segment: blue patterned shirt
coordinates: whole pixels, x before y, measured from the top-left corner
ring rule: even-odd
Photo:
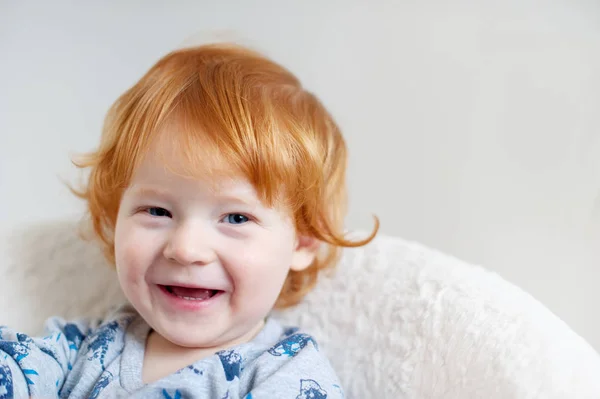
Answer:
[[[234,399],[288,398],[293,399],[331,399],[344,398],[337,378],[327,359],[319,350],[316,341],[296,328],[285,328],[273,319],[269,319],[260,333],[250,342],[236,346],[200,360],[158,381],[145,385],[142,380],[142,369],[146,339],[151,327],[129,306],[123,306],[100,322],[81,321],[69,322],[54,317],[46,322],[46,335],[42,338],[31,337],[0,326],[0,399],[17,398],[146,398],[179,399],[205,398]]]

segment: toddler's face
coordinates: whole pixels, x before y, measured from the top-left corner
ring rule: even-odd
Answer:
[[[261,327],[265,317],[272,308],[290,268],[298,270],[308,267],[314,258],[314,245],[305,245],[306,240],[297,238],[290,214],[280,209],[266,207],[259,199],[252,185],[244,179],[223,179],[216,182],[188,178],[172,173],[164,166],[164,162],[177,163],[176,153],[166,159],[151,151],[136,170],[120,204],[115,233],[115,254],[118,277],[126,297],[153,329],[164,338],[182,347],[210,348],[235,344],[249,340]]]

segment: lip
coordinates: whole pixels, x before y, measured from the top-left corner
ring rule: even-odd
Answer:
[[[208,290],[225,291],[225,289],[220,288],[215,285],[215,286],[209,284],[207,285],[199,285],[182,282],[169,282],[167,283],[162,283],[156,284],[160,287],[161,286],[170,286],[186,288],[195,289],[204,289]]]
[[[157,284],[155,286],[159,292],[160,297],[168,304],[168,306],[176,310],[187,311],[206,311],[213,307],[223,299],[226,292],[220,289],[215,295],[208,299],[202,300],[187,300],[174,295],[166,290],[166,285],[161,285]],[[199,288],[203,289],[206,287],[200,287],[192,285],[184,285],[174,284],[174,285],[187,288]]]

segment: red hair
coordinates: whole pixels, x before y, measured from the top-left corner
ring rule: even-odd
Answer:
[[[345,182],[347,151],[341,132],[329,113],[315,96],[303,88],[298,79],[285,68],[257,53],[238,46],[219,44],[177,50],[164,56],[132,87],[119,97],[110,109],[106,118],[99,148],[74,162],[77,167],[90,169],[89,179],[84,189],[75,193],[86,201],[95,233],[102,243],[107,259],[114,264],[114,230],[121,197],[136,167],[141,161],[161,127],[175,119],[181,127],[175,139],[190,173],[206,172],[206,165],[227,165],[228,171],[221,167],[220,172],[243,175],[252,183],[262,200],[270,207],[281,198],[292,213],[298,234],[314,237],[322,243],[323,249],[311,266],[301,272],[290,271],[277,302],[277,307],[286,307],[298,303],[315,284],[320,271],[334,266],[340,254],[340,248],[361,246],[372,240],[380,226],[376,217],[374,230],[368,238],[355,241],[344,238],[343,221],[346,211],[346,187]]]

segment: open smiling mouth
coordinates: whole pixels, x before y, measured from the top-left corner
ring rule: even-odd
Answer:
[[[160,289],[168,294],[181,299],[193,301],[202,301],[210,299],[218,295],[224,291],[218,290],[199,288],[193,288],[177,286],[163,285],[159,285]]]

